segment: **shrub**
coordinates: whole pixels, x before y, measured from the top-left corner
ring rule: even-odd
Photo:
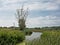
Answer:
[[[16,45],[16,43],[18,43],[24,40],[25,38],[25,36],[23,32],[16,30],[11,31],[13,30],[0,30],[0,45]]]
[[[32,31],[28,30],[26,30],[25,33],[25,35],[31,35],[32,33]]]

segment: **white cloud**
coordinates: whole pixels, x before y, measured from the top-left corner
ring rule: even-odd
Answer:
[[[39,17],[31,18],[27,18],[26,25],[26,26],[31,28],[34,27],[38,27],[51,26],[55,26],[60,25],[59,22],[60,24],[60,19],[59,21],[60,17],[52,16],[41,16]],[[9,20],[4,19],[0,19],[0,26],[5,26],[9,27],[10,26],[14,26],[13,24],[14,22],[16,27],[17,25],[18,27],[17,20],[11,19],[13,20],[7,19]]]
[[[26,9],[27,7],[31,10],[57,10],[59,8],[57,4],[48,2],[49,3],[45,3],[39,2],[41,3],[35,2],[31,4],[26,4],[25,7]]]
[[[4,27],[5,25],[5,27],[8,26],[6,27],[13,26],[14,26],[14,22],[16,27],[17,26],[18,26],[17,20],[13,19],[12,20],[10,19],[5,20],[7,19],[0,19],[0,26]]]
[[[42,0],[40,1],[40,0],[31,0],[29,1],[29,0],[0,0],[1,4],[0,4],[0,11],[5,11],[8,10],[8,12],[11,10],[12,11],[14,10],[15,11],[17,8],[20,8],[22,3],[23,4],[23,2],[27,1],[27,3],[24,3],[24,7],[26,9],[28,7],[30,10],[56,10],[59,9],[59,7],[58,4],[60,4],[60,0],[53,0],[53,2],[46,2],[46,3],[43,3],[43,1],[45,1],[45,0]],[[27,27],[47,26],[48,25],[48,26],[51,26],[51,25],[56,25],[57,23],[60,22],[60,20],[59,19],[56,19],[57,17],[56,16],[45,16],[44,18],[43,16],[37,17],[36,18],[31,18],[27,20]],[[0,20],[0,25],[5,25],[8,26],[8,25],[12,25],[13,21],[10,20],[7,20],[7,19],[6,20]],[[19,2],[21,2],[20,4]],[[6,12],[9,15],[7,12]],[[6,15],[6,14],[3,14]],[[10,23],[10,22],[12,22]],[[47,1],[48,1],[48,0]],[[52,1],[52,0],[51,0]],[[1,14],[0,14],[1,15]],[[6,16],[7,17],[7,16]]]
[[[55,3],[60,4],[60,0],[55,0]]]
[[[2,0],[3,5],[0,9],[1,10],[6,10],[6,9],[10,10],[8,9],[13,10],[13,9],[16,10],[16,9],[21,7],[21,3],[18,2],[22,2],[22,5],[24,1],[26,1],[28,2],[24,4],[24,8],[26,9],[27,7],[31,10],[57,10],[59,8],[57,4],[49,2],[47,3],[43,3],[43,1],[39,2],[32,2],[32,0],[30,4],[28,0]],[[59,2],[59,1],[60,0],[56,1]]]
[[[14,3],[21,2],[28,1],[26,0],[2,0],[2,2],[6,4],[10,3]]]
[[[59,21],[58,17],[54,16],[44,16],[46,17],[41,16],[40,17],[32,18],[28,19],[26,23],[27,27],[37,27],[50,26],[54,26],[58,25],[59,22],[60,24],[60,19]]]
[[[10,20],[0,20],[0,26],[13,26],[13,23],[12,22],[14,21]]]

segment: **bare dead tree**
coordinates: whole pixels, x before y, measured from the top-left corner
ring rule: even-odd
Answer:
[[[25,29],[26,25],[25,26],[26,19],[28,15],[28,7],[25,11],[23,7],[23,5],[21,9],[17,9],[16,13],[16,17],[18,21],[19,29],[21,30]]]

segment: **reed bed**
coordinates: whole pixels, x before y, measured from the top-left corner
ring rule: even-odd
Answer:
[[[27,40],[26,45],[60,45],[60,31],[44,31],[46,32],[42,32],[44,33],[42,34],[40,39],[36,39],[32,41],[28,41]]]

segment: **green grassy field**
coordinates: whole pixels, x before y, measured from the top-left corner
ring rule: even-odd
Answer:
[[[49,28],[48,29],[47,28],[41,28],[41,29],[26,29],[24,33],[26,33],[26,35],[30,35],[31,34],[31,32],[42,32],[43,34],[42,34],[40,39],[35,39],[36,40],[30,41],[30,42],[26,42],[27,41],[19,42],[18,44],[15,45],[60,45],[60,29],[56,28],[55,29],[53,28],[53,29]],[[20,36],[21,37],[21,35],[20,35],[21,33],[17,33],[20,32],[19,30],[13,28],[0,28],[0,38],[2,38],[3,42],[5,42],[4,39],[3,39],[4,37],[3,36],[7,35],[7,37],[12,36],[13,38],[12,38],[12,41],[9,42],[12,42],[13,40],[17,39],[16,37],[18,36],[19,37]],[[5,39],[10,39],[10,38],[5,38]],[[19,40],[20,38],[18,39]],[[8,34],[10,34],[8,35]],[[12,34],[14,34],[12,35]],[[8,33],[7,33],[8,32]],[[4,33],[5,33],[5,34]],[[1,37],[2,36],[2,37]],[[24,36],[23,36],[24,37]],[[15,39],[14,38],[15,38]],[[3,43],[2,43],[3,44]]]

